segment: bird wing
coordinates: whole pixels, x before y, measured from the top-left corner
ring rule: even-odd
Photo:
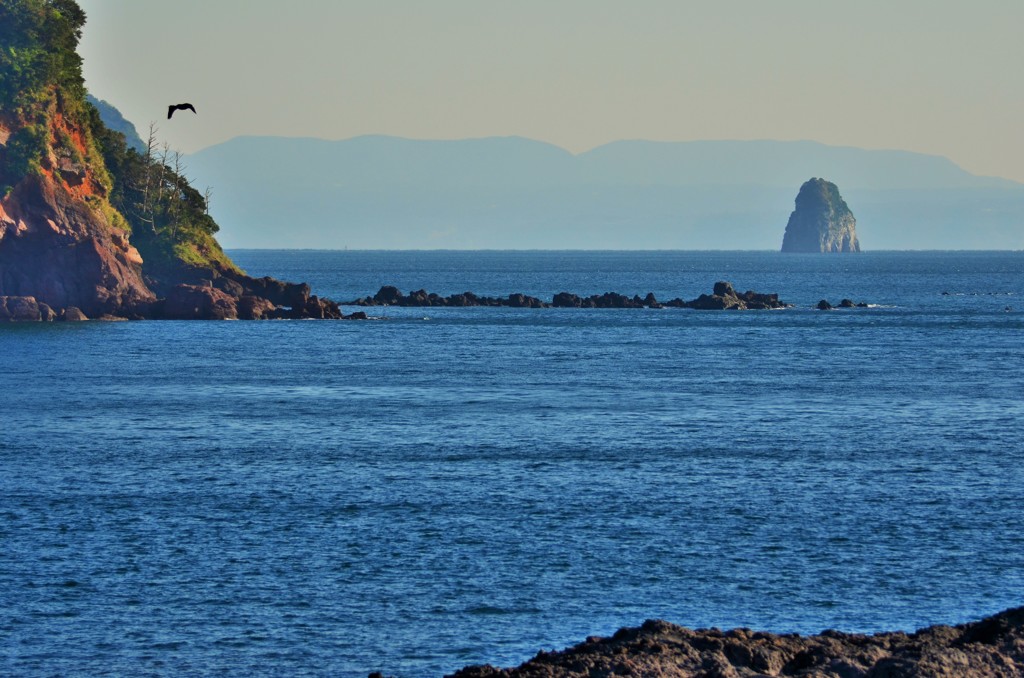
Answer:
[[[182,104],[169,105],[167,116],[170,120],[175,110],[190,110],[194,113],[196,113],[196,109],[192,104],[188,103],[180,103]]]

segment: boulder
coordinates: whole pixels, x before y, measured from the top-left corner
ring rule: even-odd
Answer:
[[[404,306],[414,306],[419,307],[431,305],[430,296],[424,289],[411,292],[407,297],[400,300],[400,304]]]
[[[236,282],[240,282],[252,294],[266,298],[277,306],[284,306],[292,308],[303,308],[310,297],[311,287],[305,283],[298,284],[285,282],[269,277],[255,279],[241,276],[234,278]]]
[[[289,315],[292,319],[342,319],[342,314],[340,309],[336,303],[328,299],[322,299],[315,295],[311,295],[302,307],[293,307]]]
[[[89,319],[79,308],[72,306],[65,309],[62,319],[68,322],[77,322],[86,321]]]
[[[0,321],[13,322],[37,322],[44,320],[39,303],[33,296],[0,296]]]
[[[59,315],[49,306],[43,302],[39,302],[38,307],[41,321],[48,322],[54,321]]]
[[[518,308],[529,307],[530,305],[529,297],[520,293],[515,293],[508,296],[508,306]]]
[[[403,297],[402,293],[394,286],[383,286],[374,296],[373,298],[376,303],[384,305],[395,305],[399,303]]]
[[[552,306],[558,308],[578,308],[582,306],[582,301],[580,297],[574,294],[567,292],[561,292],[553,296]]]
[[[213,283],[211,284],[231,296],[239,298],[246,296],[247,291],[240,282],[226,277],[222,276],[211,282]]]
[[[726,281],[717,281],[713,287],[713,295],[725,297],[726,296],[736,296],[736,293],[731,283]]]
[[[238,298],[236,303],[237,315],[239,319],[248,320],[258,320],[271,318],[278,307],[265,298],[252,295],[245,295]]]
[[[447,305],[451,306],[462,307],[476,306],[479,305],[479,300],[477,296],[471,292],[468,291],[461,294],[454,294],[447,298]]]
[[[759,293],[749,290],[738,296],[745,304],[748,309],[753,309],[758,310],[784,308],[787,305],[779,301],[778,294],[774,293]]]
[[[164,301],[163,308],[163,317],[167,319],[190,320],[221,320],[238,318],[237,300],[223,291],[213,287],[193,285],[178,285],[171,289]]]
[[[734,296],[713,295],[701,294],[699,297],[686,303],[687,307],[699,310],[741,310],[746,308],[738,298]]]
[[[738,294],[732,284],[726,281],[719,281],[714,284],[712,295],[703,294],[696,299],[683,303],[687,307],[702,310],[761,310],[785,308],[791,305],[779,300],[778,295],[773,293],[760,293],[749,290],[742,294]],[[675,299],[667,305],[674,305]]]

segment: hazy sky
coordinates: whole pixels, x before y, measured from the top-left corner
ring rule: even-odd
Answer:
[[[416,138],[457,138],[516,135],[547,141],[577,153],[612,140],[803,139],[868,148],[895,148],[946,156],[969,171],[1024,181],[1024,3],[1020,0],[861,0],[857,2],[824,0],[520,0],[500,2],[477,0],[289,0],[78,0],[89,16],[81,48],[91,93],[114,104],[144,133],[150,122],[158,123],[160,139],[187,153],[241,135],[310,136],[336,140],[366,134],[385,134]],[[167,103],[191,101],[199,111],[165,119]]]

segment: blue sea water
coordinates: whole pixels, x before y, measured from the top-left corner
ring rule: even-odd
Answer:
[[[0,675],[363,675],[376,670],[403,676],[436,676],[470,663],[516,664],[536,653],[657,617],[692,627],[745,626],[780,632],[874,631],[969,621],[1024,601],[1024,254],[947,252],[806,256],[759,252],[234,252],[232,256],[251,274],[307,281],[322,295],[343,301],[371,294],[384,284],[448,294],[469,290],[486,295],[620,292],[692,299],[723,278],[742,288],[777,293],[796,308],[764,312],[471,308],[374,308],[371,321],[147,322],[0,326],[2,417],[0,427]],[[820,313],[812,305],[847,297],[873,307]]]

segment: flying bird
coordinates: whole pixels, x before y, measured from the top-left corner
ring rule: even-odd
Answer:
[[[168,108],[167,118],[170,120],[175,110],[190,110],[194,113],[196,113],[196,110],[192,104],[188,103],[182,103],[174,105],[169,105]]]

